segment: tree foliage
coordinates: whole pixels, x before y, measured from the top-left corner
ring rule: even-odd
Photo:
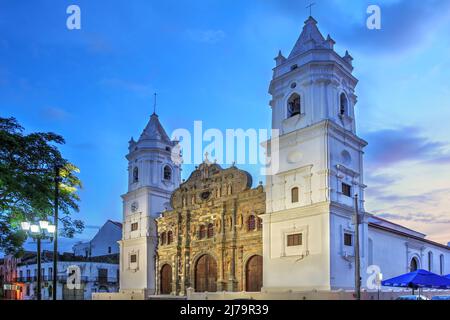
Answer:
[[[13,118],[0,118],[0,251],[18,254],[22,250],[22,246],[26,236],[20,229],[20,221],[35,221],[39,219],[47,219],[53,222],[55,189],[55,167],[60,166],[59,184],[60,236],[72,237],[77,232],[81,232],[85,226],[82,221],[72,219],[71,212],[79,210],[79,197],[77,192],[82,186],[81,182],[77,176],[78,168],[63,157],[58,149],[58,145],[66,143],[62,136],[52,133],[36,133],[24,134],[24,128]]]

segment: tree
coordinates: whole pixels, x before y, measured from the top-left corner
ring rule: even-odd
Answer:
[[[65,143],[62,136],[52,133],[36,133],[24,134],[24,128],[13,118],[0,118],[0,252],[19,254],[23,251],[22,246],[27,237],[20,230],[20,221],[32,221],[40,219],[48,219],[52,222],[55,188],[55,166],[59,165],[60,169],[59,188],[60,192],[59,205],[61,227],[59,231],[61,236],[70,237],[84,229],[84,222],[72,219],[71,215],[72,211],[79,211],[78,203],[80,199],[76,191],[82,187],[81,182],[77,176],[79,169],[67,160],[63,158],[57,146]]]

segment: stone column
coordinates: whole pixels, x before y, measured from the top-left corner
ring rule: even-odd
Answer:
[[[223,205],[221,215],[221,233],[220,248],[221,252],[219,256],[217,257],[221,260],[218,263],[219,268],[218,273],[219,271],[219,277],[217,285],[217,291],[223,291],[227,289],[225,283],[225,275],[226,261],[225,257],[226,247],[225,245],[226,241],[226,230],[227,226],[226,215],[226,207],[224,203]]]
[[[237,286],[236,275],[236,243],[237,237],[236,230],[237,208],[236,200],[233,201],[232,216],[232,237],[231,258],[231,262],[229,279],[228,284],[228,291],[232,292],[236,291]]]

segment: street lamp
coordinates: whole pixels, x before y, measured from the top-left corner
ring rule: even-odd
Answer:
[[[378,300],[380,300],[380,292],[383,278],[383,274],[381,273],[377,273],[376,277],[376,281],[378,290]]]
[[[41,295],[41,279],[42,275],[41,266],[41,240],[51,239],[49,240],[52,241],[55,233],[56,229],[55,225],[51,225],[47,220],[41,220],[37,223],[33,223],[26,221],[22,222],[21,225],[22,230],[30,237],[37,241],[37,289],[38,287],[37,294],[37,299],[41,300],[42,296]]]

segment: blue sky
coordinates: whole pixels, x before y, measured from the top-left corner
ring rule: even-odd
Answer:
[[[122,0],[48,0],[34,1],[0,0],[0,116],[15,116],[28,131],[53,131],[65,136],[64,156],[80,167],[83,184],[81,210],[76,216],[84,220],[88,227],[80,239],[89,238],[106,219],[122,221],[121,195],[127,191],[126,161],[127,143],[131,136],[138,137],[152,112],[153,92],[158,91],[158,114],[168,133],[177,128],[191,129],[195,120],[202,120],[204,128],[268,128],[270,124],[268,87],[278,49],[288,56],[308,15],[305,0],[246,0],[242,1],[196,0],[182,1]],[[450,240],[450,128],[447,123],[450,116],[450,2],[445,0],[403,0],[379,1],[317,0],[312,12],[323,35],[330,34],[337,43],[336,50],[342,55],[347,48],[354,58],[355,76],[359,78],[357,111],[358,133],[369,142],[366,152],[367,209],[430,235],[431,239],[446,243]],[[372,32],[365,27],[368,4],[378,4],[382,11],[382,30]],[[66,7],[75,3],[81,7],[82,30],[66,29]],[[246,166],[259,182],[256,166]],[[183,178],[193,169],[185,167]]]

